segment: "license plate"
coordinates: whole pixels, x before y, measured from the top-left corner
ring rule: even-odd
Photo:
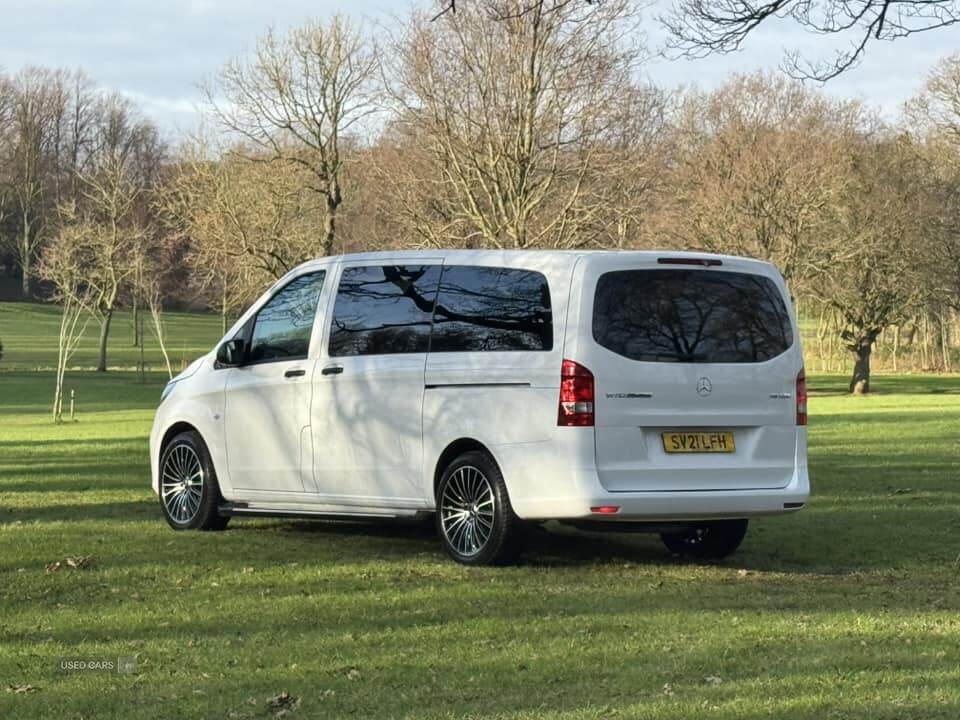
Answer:
[[[662,437],[664,451],[669,454],[678,453],[731,453],[735,451],[734,436],[732,432],[663,432]]]

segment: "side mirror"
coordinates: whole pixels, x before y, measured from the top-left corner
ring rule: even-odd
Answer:
[[[242,363],[244,354],[244,341],[240,338],[235,338],[226,341],[219,346],[216,357],[217,363],[222,366],[229,367],[239,366]]]

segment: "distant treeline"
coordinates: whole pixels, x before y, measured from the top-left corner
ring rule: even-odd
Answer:
[[[484,0],[435,17],[415,11],[386,34],[376,35],[342,17],[263,36],[249,55],[229,61],[207,90],[206,133],[167,141],[129,100],[101,91],[84,73],[31,67],[0,79],[0,245],[5,273],[18,278],[22,294],[67,303],[70,298],[100,326],[106,368],[106,340],[115,308],[143,309],[162,338],[164,306],[202,303],[228,319],[270,282],[309,257],[345,251],[409,247],[692,248],[764,258],[782,269],[803,311],[808,361],[826,367],[855,365],[850,389],[867,390],[871,352],[881,340],[885,367],[896,359],[899,369],[951,369],[957,362],[957,316],[960,300],[960,55],[944,59],[896,122],[882,121],[875,110],[856,100],[839,100],[778,75],[733,76],[715,92],[656,87],[642,81],[645,52],[633,2],[573,3],[496,18]]]

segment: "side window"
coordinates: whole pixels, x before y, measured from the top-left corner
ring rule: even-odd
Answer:
[[[547,279],[539,272],[510,268],[467,266],[446,266],[443,271],[434,319],[431,352],[551,350],[553,345],[551,300]]]
[[[252,363],[276,360],[306,359],[318,302],[325,276],[325,270],[296,277],[274,295],[257,313],[252,330],[247,362]]]
[[[419,266],[381,266],[344,268],[334,306],[328,353],[332,356],[346,356],[427,352],[430,338],[431,319],[440,273],[440,265]]]

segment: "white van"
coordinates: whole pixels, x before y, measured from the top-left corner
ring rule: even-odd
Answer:
[[[808,501],[806,391],[799,335],[784,279],[769,263],[736,257],[670,252],[434,251],[347,255],[308,262],[281,279],[240,318],[214,351],[198,360],[166,386],[150,438],[152,482],[167,521],[174,529],[222,529],[232,515],[397,517],[433,514],[442,544],[456,561],[471,564],[502,563],[516,557],[525,525],[554,519],[587,530],[656,531],[672,553],[718,558],[733,552],[744,538],[748,517],[797,511]]]

